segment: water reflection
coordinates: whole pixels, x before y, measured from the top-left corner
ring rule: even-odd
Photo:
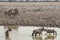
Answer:
[[[37,33],[37,36],[32,36],[33,29],[34,30],[39,28],[41,27],[20,27],[18,28],[13,30],[12,28],[12,30],[9,34],[9,38],[6,39],[9,40],[26,40],[24,39],[29,40],[55,40],[59,39],[60,36],[58,34],[60,34],[60,30],[59,32],[60,29],[59,28],[55,28],[56,32],[57,30],[57,36],[55,38],[55,35],[51,34],[47,33],[49,34],[45,33],[47,31],[43,32],[41,33],[43,34],[38,35]],[[59,30],[58,31],[58,29],[59,29]]]
[[[54,36],[50,36],[50,35],[46,37],[45,40],[54,40],[56,38]]]
[[[6,37],[6,40],[10,40],[10,38],[8,37]]]
[[[35,40],[54,40],[55,38],[56,37],[50,35],[48,36],[43,39],[43,37],[39,36],[32,36],[32,39]]]
[[[33,35],[32,39],[35,40],[43,40],[42,37],[38,36],[36,36],[34,37]]]

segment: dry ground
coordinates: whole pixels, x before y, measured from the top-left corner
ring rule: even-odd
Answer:
[[[15,24],[20,25],[24,25],[22,26],[26,25],[27,27],[27,25],[32,26],[58,26],[59,28],[60,24],[60,4],[59,6],[60,3],[58,2],[3,2],[5,3],[1,2],[0,5],[0,24],[3,25],[1,24],[6,25],[10,25],[8,24],[13,25],[17,25]],[[17,8],[19,12],[19,14],[16,14],[18,15],[11,17],[13,18],[9,17],[11,16],[5,15],[4,11],[6,11],[10,9],[14,9]]]

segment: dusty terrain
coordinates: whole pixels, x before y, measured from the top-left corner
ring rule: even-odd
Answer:
[[[24,27],[24,25],[28,26],[26,25],[31,26],[54,26],[52,27],[56,26],[59,27],[60,25],[60,4],[59,6],[60,3],[58,2],[8,2],[10,3],[6,2],[2,3],[1,1],[0,6],[0,24],[3,25],[23,25]],[[5,15],[4,11],[8,11],[10,9],[14,9],[17,8],[19,13],[16,15],[12,17],[11,17],[7,15]]]

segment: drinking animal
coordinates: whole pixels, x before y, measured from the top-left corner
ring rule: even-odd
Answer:
[[[37,36],[38,33],[39,35],[42,34],[42,33],[44,29],[44,27],[40,29],[37,29],[33,30],[32,36],[35,36],[33,35]]]
[[[46,31],[49,35],[52,34],[53,34],[54,37],[55,34],[55,38],[57,36],[57,32],[53,29],[44,29],[44,31]]]
[[[9,27],[8,30],[6,30],[5,34],[6,38],[9,37],[9,32],[13,30]]]

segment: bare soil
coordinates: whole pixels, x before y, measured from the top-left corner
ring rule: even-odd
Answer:
[[[59,27],[60,25],[60,4],[59,6],[60,3],[58,2],[1,2],[0,5],[0,24],[3,25],[16,25],[29,26],[48,26]],[[10,9],[14,9],[17,8],[19,13],[20,14],[14,15],[16,16],[11,17],[7,15],[5,15],[4,11],[8,11]]]

